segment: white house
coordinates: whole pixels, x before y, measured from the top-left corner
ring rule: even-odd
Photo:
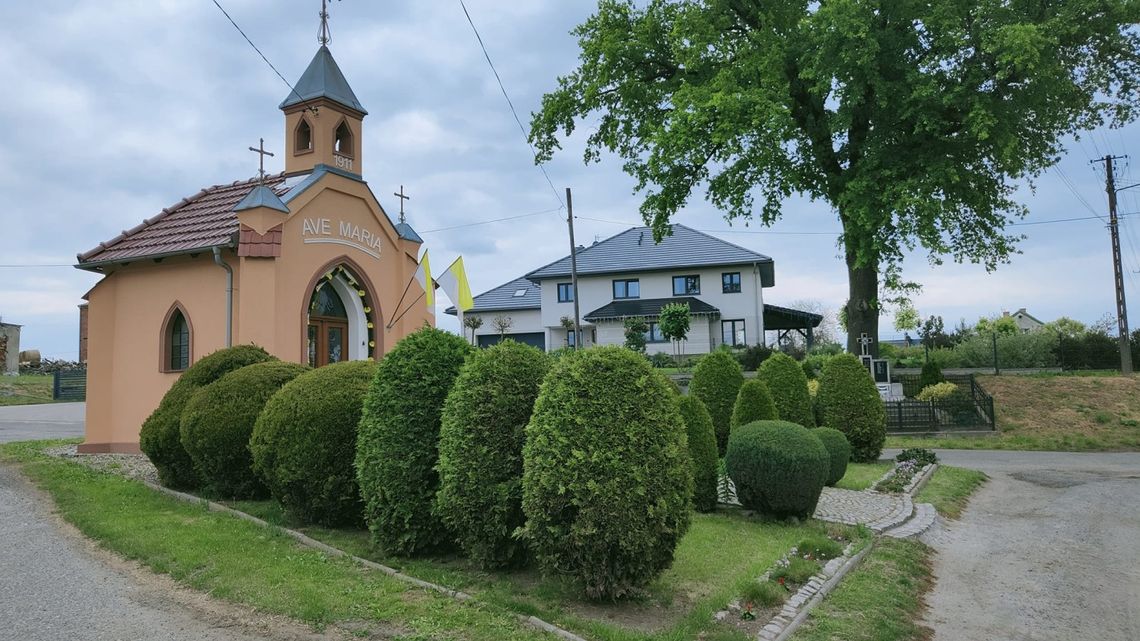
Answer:
[[[655,244],[650,227],[636,227],[577,251],[578,289],[582,345],[624,345],[624,320],[636,316],[648,321],[647,352],[672,352],[673,347],[661,334],[657,321],[661,308],[670,303],[688,303],[692,317],[690,331],[683,347],[686,354],[706,353],[722,344],[741,346],[763,343],[765,330],[799,330],[809,336],[822,319],[817,315],[764,304],[763,289],[774,286],[774,263],[771,258],[681,225],[673,225],[673,234]],[[476,305],[463,316],[483,319],[473,341],[482,347],[497,342],[502,335],[552,351],[578,342],[572,328],[574,309],[569,255],[473,298]],[[496,318],[510,323],[504,333],[496,325]],[[472,330],[464,329],[470,340]],[[445,313],[456,314],[453,307]]]

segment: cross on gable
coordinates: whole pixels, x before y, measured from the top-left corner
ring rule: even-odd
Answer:
[[[260,155],[259,162],[259,182],[263,182],[266,174],[264,167],[264,161],[266,156],[274,157],[274,154],[265,150],[264,145],[264,140],[262,137],[259,141],[259,148],[249,147],[249,150],[257,153]]]
[[[865,356],[869,355],[869,349],[870,345],[874,343],[874,339],[870,337],[867,333],[862,333],[857,340],[861,347],[861,355]]]
[[[395,196],[400,199],[400,204],[399,221],[402,223],[406,222],[404,207],[405,201],[410,200],[411,196],[404,194],[404,186],[401,184],[399,192],[393,192]]]

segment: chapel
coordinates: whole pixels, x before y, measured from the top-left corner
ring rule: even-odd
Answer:
[[[199,358],[227,346],[254,343],[283,360],[317,367],[345,360],[378,359],[406,334],[435,321],[432,309],[408,303],[424,293],[415,278],[422,239],[405,220],[392,221],[363,177],[363,121],[367,114],[322,38],[319,50],[280,107],[284,117],[284,172],[259,176],[203,189],[77,257],[77,268],[102,274],[102,278],[87,294],[82,316],[88,371],[85,441],[80,452],[139,452],[139,428],[180,374]],[[270,157],[263,144],[251,150]]]

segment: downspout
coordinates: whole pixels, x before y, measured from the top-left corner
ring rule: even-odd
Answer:
[[[212,248],[215,263],[219,266],[226,270],[226,340],[225,345],[227,348],[232,346],[233,290],[233,272],[232,267],[223,260],[221,254],[221,247],[217,246]]]
[[[762,290],[761,276],[758,263],[753,262],[754,276],[754,311],[757,322],[757,333],[758,339],[755,345],[763,345],[766,343],[765,336],[765,330],[763,322],[760,299],[760,294]]]

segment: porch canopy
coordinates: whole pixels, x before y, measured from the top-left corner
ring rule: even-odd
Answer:
[[[814,345],[814,328],[819,326],[823,318],[823,315],[768,304],[764,304],[764,330],[769,331],[778,331],[777,344],[786,338],[789,332],[795,331],[804,337],[808,350]]]
[[[590,323],[608,320],[622,320],[633,317],[650,318],[656,318],[660,316],[661,309],[666,305],[672,303],[688,304],[691,316],[703,315],[714,316],[721,314],[718,309],[694,297],[672,297],[659,299],[638,299],[616,300],[585,315],[583,319]]]

